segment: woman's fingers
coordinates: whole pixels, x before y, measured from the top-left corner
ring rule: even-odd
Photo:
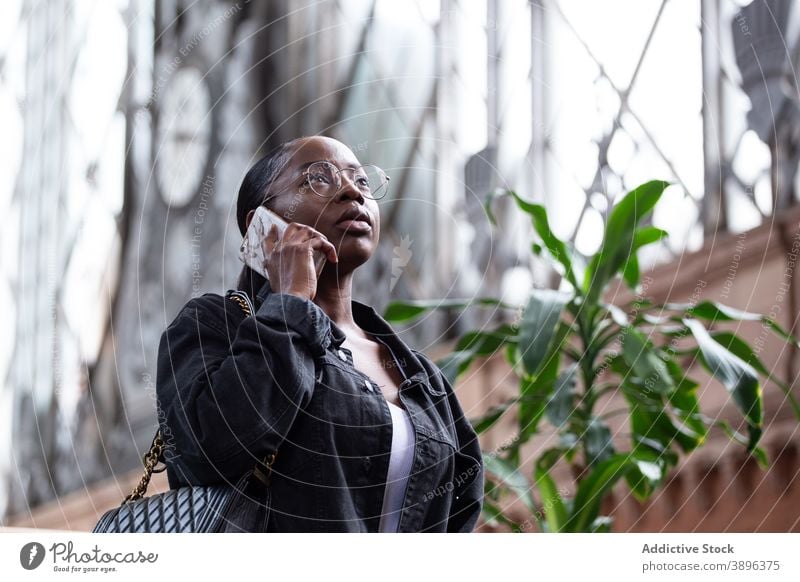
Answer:
[[[293,222],[289,224],[284,232],[283,237],[286,240],[294,240],[301,242],[308,240],[313,237],[320,237],[327,240],[324,235],[312,227],[301,223]]]
[[[276,243],[278,240],[278,230],[276,224],[270,224],[270,226],[266,236],[263,240],[262,245],[264,252],[264,257],[269,257],[274,250]]]
[[[310,240],[310,245],[313,249],[322,251],[326,255],[327,259],[333,263],[338,262],[338,257],[334,245],[327,240],[327,239],[315,237]]]
[[[271,224],[263,243],[265,259],[265,266],[268,272],[272,290],[293,294],[308,299],[313,299],[316,292],[317,276],[313,252],[321,252],[332,262],[338,262],[338,257],[334,245],[321,233],[315,229],[306,225],[297,223],[289,223],[281,234],[277,225]]]
[[[307,245],[316,250],[320,250],[332,264],[338,262],[338,255],[333,244],[329,242],[326,236],[308,225],[293,222],[288,224],[283,233],[279,235],[279,228],[274,224],[270,224],[268,232],[263,240],[264,256],[270,258],[286,249],[293,247],[303,247]]]
[[[334,245],[330,243],[325,235],[313,228],[307,225],[299,223],[290,223],[285,232],[284,231],[283,241],[312,242],[312,248],[321,250],[331,262],[338,262],[338,257]]]

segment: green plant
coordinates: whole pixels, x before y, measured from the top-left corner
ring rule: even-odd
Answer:
[[[611,519],[600,515],[602,501],[620,479],[624,479],[637,500],[647,500],[662,485],[669,471],[682,455],[702,446],[711,427],[721,428],[766,467],[769,459],[759,445],[764,414],[761,377],[781,387],[799,420],[800,407],[786,384],[771,376],[753,349],[732,331],[710,331],[706,326],[720,321],[757,320],[785,341],[798,343],[772,319],[709,301],[657,304],[640,295],[642,287],[636,250],[665,238],[666,232],[653,226],[640,226],[670,183],[652,180],[625,194],[609,213],[601,251],[584,261],[572,247],[552,234],[545,208],[508,191],[520,210],[529,215],[539,240],[532,245],[532,252],[549,260],[567,283],[570,290],[533,289],[516,322],[466,333],[458,341],[454,351],[438,363],[453,384],[475,359],[502,351],[520,381],[516,396],[472,422],[478,434],[487,430],[503,415],[516,410],[516,433],[508,446],[483,455],[488,473],[484,510],[486,521],[504,523],[517,532],[525,528],[502,512],[498,501],[504,492],[514,492],[526,505],[542,531],[563,532],[609,531]],[[697,395],[698,383],[687,376],[680,358],[697,359],[726,388],[741,413],[747,434],[742,434],[725,421],[710,418],[700,410]],[[394,322],[409,321],[434,308],[464,309],[477,304],[502,309],[517,309],[494,298],[465,301],[392,302],[384,316]],[[594,411],[601,395],[619,391],[626,405],[617,412],[627,414],[631,440],[624,450],[617,450],[605,415]],[[520,448],[540,431],[544,421],[558,431],[558,445],[538,452],[530,479],[521,472]],[[633,301],[620,306],[604,302],[605,291],[618,275],[637,294]],[[575,480],[572,498],[559,490],[552,475],[556,463],[568,463]],[[491,209],[494,194],[486,199],[486,211],[494,224]],[[538,506],[531,493],[531,482],[540,493]]]

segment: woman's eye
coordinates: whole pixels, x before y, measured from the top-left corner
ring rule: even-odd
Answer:
[[[310,174],[307,179],[315,183],[320,184],[330,184],[329,178],[323,174]]]

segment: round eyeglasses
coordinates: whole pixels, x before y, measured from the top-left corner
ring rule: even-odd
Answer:
[[[326,161],[319,161],[311,164],[302,174],[306,177],[302,187],[309,187],[313,193],[324,198],[334,197],[341,189],[342,185],[341,172],[351,172],[350,180],[364,197],[377,200],[383,198],[388,192],[388,184],[390,179],[383,170],[374,165],[366,165],[355,168],[349,168],[339,169],[331,163]]]

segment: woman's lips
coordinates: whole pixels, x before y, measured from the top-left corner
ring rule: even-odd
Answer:
[[[370,224],[363,220],[346,219],[335,224],[336,227],[342,230],[353,233],[367,233],[371,232],[372,228]]]

